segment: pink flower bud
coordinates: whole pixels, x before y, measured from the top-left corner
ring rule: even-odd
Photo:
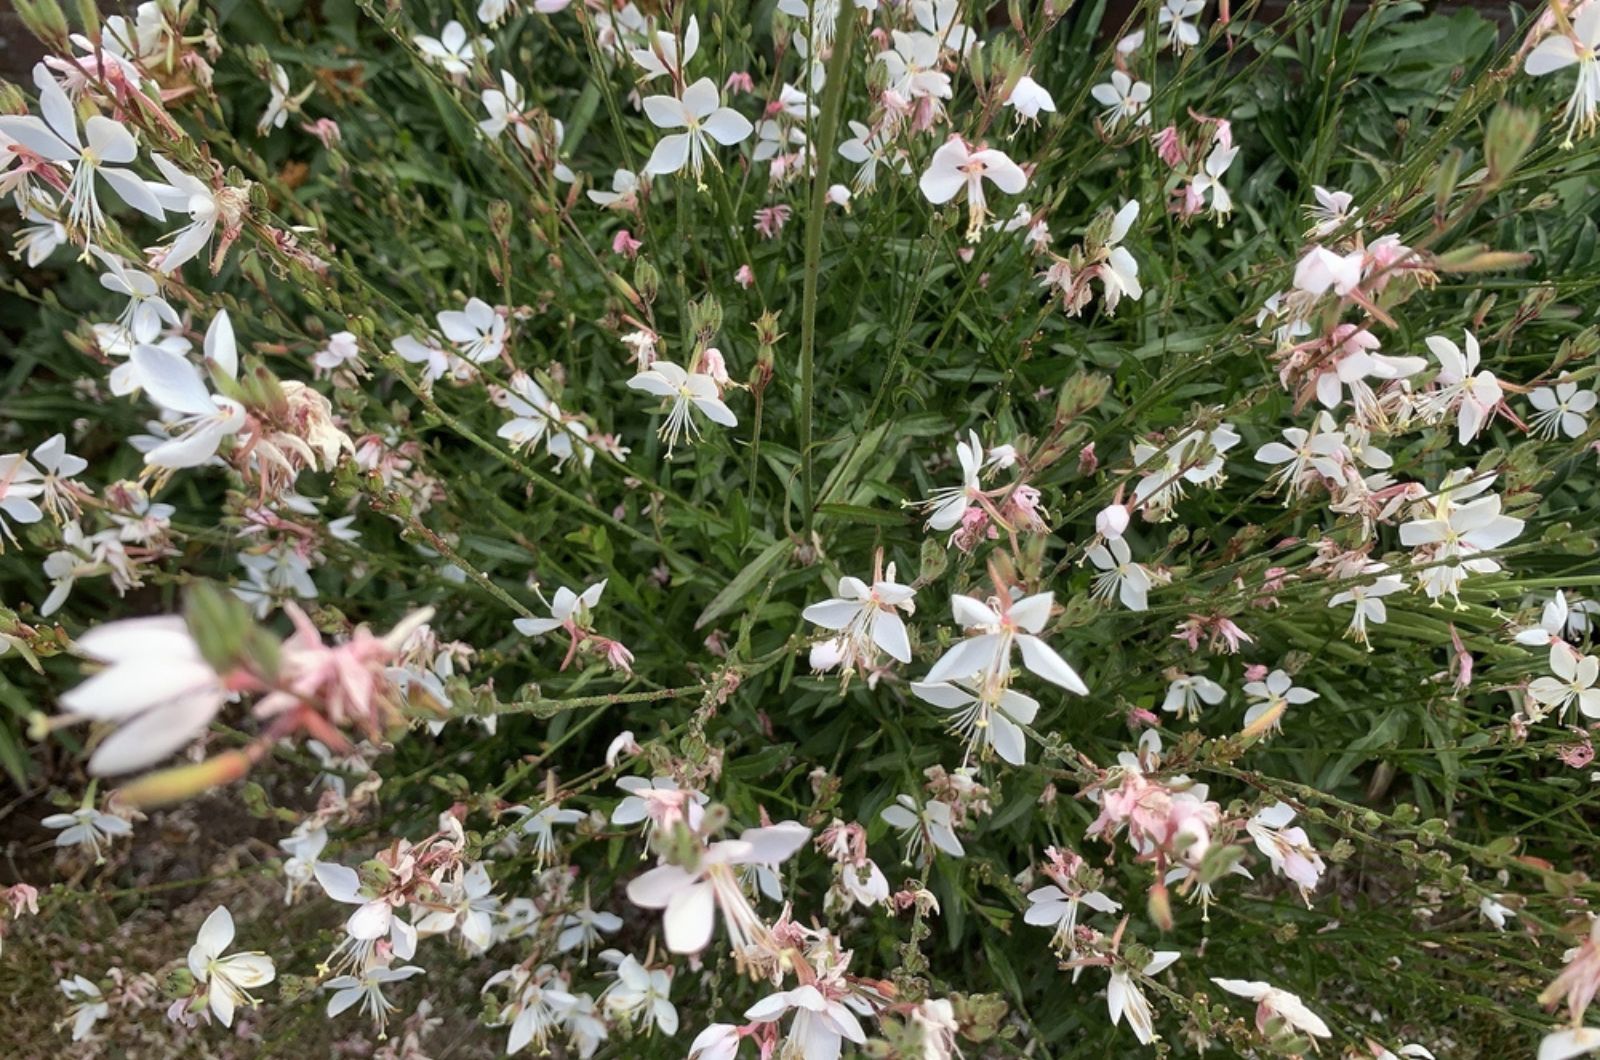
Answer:
[[[755,276],[749,264],[745,264],[740,266],[735,276],[735,280],[742,288],[747,290],[753,286],[755,282]]]
[[[619,254],[631,259],[635,258],[642,246],[642,242],[633,238],[628,229],[620,229],[613,238],[612,247],[613,253]]]

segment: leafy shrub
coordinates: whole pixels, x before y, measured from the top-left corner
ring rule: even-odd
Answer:
[[[58,1047],[136,1054],[697,1056],[892,1057],[1190,1054],[1395,1056],[1580,1055],[1600,1038],[1582,1024],[1600,969],[1591,921],[1594,554],[1595,120],[1600,4],[1556,3],[1500,26],[1412,3],[1143,4],[1118,28],[1099,4],[616,4],[485,0],[476,12],[427,4],[157,3],[70,30],[52,0],[17,3],[51,54],[0,109],[0,184],[17,207],[0,499],[4,524],[0,759],[18,786],[4,977],[14,1054]]]

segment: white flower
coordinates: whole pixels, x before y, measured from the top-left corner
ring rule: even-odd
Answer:
[[[590,612],[597,606],[609,579],[604,579],[599,582],[589,586],[579,595],[563,585],[558,588],[550,605],[551,615],[546,618],[521,618],[514,620],[513,625],[524,636],[537,636],[567,626],[570,622],[582,626],[587,624]]]
[[[1181,675],[1171,680],[1162,706],[1164,712],[1175,713],[1197,721],[1203,703],[1214,706],[1222,702],[1226,696],[1224,687],[1204,675]]]
[[[876,183],[879,164],[894,166],[902,173],[909,172],[909,163],[904,160],[886,129],[873,130],[860,122],[852,120],[847,123],[852,136],[839,144],[838,151],[842,157],[860,166],[852,183],[857,194],[871,190]]]
[[[671,362],[657,360],[652,365],[629,380],[628,387],[672,400],[665,424],[660,429],[660,436],[667,442],[667,454],[669,458],[679,437],[686,432],[692,441],[699,436],[699,431],[691,415],[691,409],[696,409],[715,423],[725,427],[736,427],[738,422],[736,416],[723,401],[716,381],[709,375],[699,372],[689,372]]]
[[[557,946],[558,951],[563,953],[581,948],[585,961],[592,945],[602,941],[602,935],[616,933],[623,925],[622,919],[613,913],[593,910],[586,904],[572,913],[566,914],[561,918]]]
[[[733,109],[722,106],[718,88],[710,78],[702,78],[685,88],[681,99],[667,95],[646,96],[641,103],[648,118],[657,128],[686,130],[663,137],[657,144],[643,170],[648,175],[664,175],[678,173],[687,164],[693,177],[699,182],[708,154],[715,161],[713,150],[708,140],[726,146],[738,144],[750,136],[753,127],[750,121]]]
[[[977,632],[952,646],[934,665],[924,680],[931,683],[979,676],[1004,685],[1009,678],[1012,647],[1020,649],[1023,666],[1043,679],[1084,696],[1089,691],[1076,672],[1038,635],[1048,621],[1053,604],[1053,593],[1046,592],[1011,601],[1009,595],[986,604],[970,596],[952,595],[952,612],[957,625]]]
[[[957,460],[962,470],[962,485],[937,489],[925,504],[931,510],[927,523],[928,527],[936,531],[950,530],[960,525],[969,507],[982,500],[982,490],[979,476],[983,460],[984,450],[975,431],[971,431],[967,441],[957,440],[956,447]]]
[[[899,830],[906,845],[908,862],[917,858],[927,842],[953,857],[964,857],[965,850],[953,828],[951,808],[946,802],[932,801],[920,807],[910,795],[899,795],[895,804],[886,807],[881,813],[882,819]]]
[[[1500,931],[1505,931],[1507,919],[1516,916],[1516,911],[1500,902],[1501,895],[1486,895],[1480,900],[1479,907],[1480,914]]]
[[[38,211],[31,204],[22,211],[24,220],[31,223],[18,229],[16,235],[16,246],[13,256],[25,261],[29,268],[38,268],[62,245],[69,239],[66,227],[58,221]]]
[[[1025,764],[1026,736],[1020,725],[1031,725],[1039,709],[1039,703],[1030,697],[992,682],[983,683],[975,690],[964,687],[959,682],[912,682],[912,692],[925,701],[938,707],[956,712],[951,727],[967,741],[966,755],[969,759],[977,748],[992,747],[1003,760],[1014,765]]]
[[[1418,573],[1418,580],[1431,600],[1457,593],[1468,573],[1487,574],[1500,571],[1500,563],[1479,553],[1503,547],[1522,533],[1525,521],[1501,514],[1502,499],[1497,495],[1478,496],[1493,482],[1494,475],[1476,476],[1470,471],[1460,470],[1448,474],[1432,501],[1432,510],[1426,518],[1416,518],[1400,526],[1400,543],[1416,550],[1415,562],[1426,565]]]
[[[390,1014],[397,1008],[383,996],[382,990],[388,983],[402,981],[419,974],[424,974],[424,968],[412,965],[393,967],[382,965],[372,965],[362,969],[358,975],[343,975],[332,978],[322,984],[322,989],[334,991],[326,1010],[329,1018],[339,1015],[360,1001],[361,1009],[374,1023],[382,1036]]]
[[[33,68],[42,117],[30,115],[0,115],[0,133],[47,161],[69,165],[73,172],[67,192],[69,229],[81,233],[86,245],[92,245],[105,220],[96,194],[96,176],[104,180],[127,205],[159,221],[166,215],[152,188],[133,171],[122,166],[135,160],[139,151],[132,133],[122,123],[98,113],[84,120],[81,138],[75,107],[42,62]]]
[[[1016,109],[1019,124],[1025,121],[1035,122],[1041,112],[1055,113],[1056,106],[1049,92],[1040,85],[1030,75],[1023,75],[1014,86],[1004,105]]]
[[[794,1016],[787,1039],[790,1044],[789,1050],[805,1060],[834,1060],[839,1056],[844,1039],[859,1045],[865,1043],[866,1037],[854,1014],[841,1002],[824,995],[816,986],[807,984],[793,990],[776,993],[761,1000],[745,1011],[745,1018],[760,1023],[774,1023],[792,1010]]]
[[[288,117],[288,102],[292,91],[288,76],[281,64],[273,63],[268,80],[269,98],[267,107],[257,123],[258,134],[266,135],[271,128],[284,128]]]
[[[1110,914],[1118,912],[1123,906],[1099,891],[1074,890],[1071,894],[1053,883],[1027,893],[1029,907],[1025,910],[1024,922],[1034,926],[1053,926],[1052,947],[1059,952],[1076,952],[1075,933],[1081,904],[1095,911]]]
[[[511,1002],[500,1014],[498,1022],[511,1021],[511,1027],[506,1047],[507,1054],[515,1054],[531,1043],[543,1050],[549,1036],[567,1012],[579,1003],[574,995],[552,984],[555,970],[546,964],[533,973],[522,965],[497,973],[487,980],[484,987],[485,992],[502,982],[511,981],[514,989]]]
[[[868,666],[875,657],[875,646],[903,664],[911,662],[911,649],[905,625],[897,611],[914,612],[915,589],[894,582],[894,567],[891,563],[886,577],[869,586],[859,579],[846,576],[838,581],[838,597],[808,606],[801,614],[804,620],[840,633],[838,640],[845,646],[844,657]]]
[[[1344,298],[1359,288],[1362,280],[1364,254],[1360,250],[1341,255],[1315,245],[1297,263],[1293,279],[1293,287],[1314,296],[1319,296],[1331,289],[1339,298]]]
[[[1101,248],[1105,258],[1098,274],[1104,288],[1104,304],[1107,315],[1113,315],[1123,295],[1137,302],[1142,298],[1142,287],[1138,277],[1139,267],[1137,260],[1121,244],[1140,212],[1138,200],[1129,200],[1123,204],[1113,218],[1106,242]]]
[[[441,311],[435,317],[444,336],[455,345],[463,358],[476,364],[481,364],[499,357],[505,345],[507,329],[505,317],[482,300],[474,297],[467,302],[463,310]]]
[[[1600,59],[1596,56],[1600,45],[1600,5],[1589,3],[1582,6],[1572,23],[1573,35],[1552,32],[1528,54],[1524,64],[1525,71],[1532,76],[1542,76],[1575,64],[1578,68],[1575,88],[1566,106],[1567,134],[1562,147],[1571,147],[1575,136],[1589,134],[1600,120]]]
[[[1145,507],[1155,513],[1169,514],[1173,504],[1184,496],[1187,484],[1204,485],[1221,479],[1225,464],[1225,454],[1241,440],[1230,424],[1225,423],[1208,432],[1197,429],[1188,431],[1164,447],[1148,442],[1138,442],[1133,448],[1133,460],[1136,467],[1154,466],[1143,474],[1134,490],[1133,505]]]
[[[1398,575],[1381,573],[1389,568],[1384,563],[1370,563],[1365,566],[1362,573],[1368,575],[1377,574],[1382,575],[1368,584],[1355,586],[1332,595],[1327,606],[1331,608],[1353,603],[1355,608],[1346,634],[1359,643],[1367,644],[1367,623],[1382,624],[1387,620],[1386,606],[1382,598],[1405,588],[1404,579]]]
[[[1306,234],[1308,238],[1325,238],[1334,234],[1356,215],[1352,208],[1353,197],[1350,193],[1339,190],[1331,190],[1314,185],[1312,189],[1318,205],[1307,208],[1314,224]],[[1357,227],[1362,227],[1358,220]]]
[[[630,210],[638,206],[638,194],[643,186],[638,175],[628,169],[618,169],[613,174],[610,192],[594,189],[587,190],[587,195],[590,200],[607,209]]]
[[[1295,810],[1286,803],[1278,802],[1257,812],[1246,824],[1246,830],[1262,854],[1269,859],[1275,871],[1295,884],[1309,907],[1311,893],[1319,885],[1325,866],[1302,827],[1289,827],[1295,816]]]
[[[1201,172],[1195,175],[1188,190],[1188,200],[1196,212],[1202,207],[1209,193],[1211,213],[1220,220],[1228,215],[1232,209],[1231,197],[1221,182],[1237,155],[1239,148],[1218,139],[1214,144],[1205,161]]]
[[[479,129],[492,140],[496,140],[508,125],[515,125],[514,134],[519,144],[526,148],[533,148],[537,138],[535,131],[524,118],[524,94],[522,88],[509,72],[501,71],[502,89],[483,89],[480,99],[489,117],[478,122]]]
[[[197,982],[207,984],[207,1001],[212,1015],[227,1028],[231,1026],[236,1007],[241,1003],[252,1006],[259,1004],[247,991],[274,981],[275,969],[273,959],[260,952],[248,952],[223,956],[224,951],[232,944],[235,932],[233,919],[227,907],[218,906],[203,923],[194,946],[189,950],[187,964]]]
[[[1465,335],[1465,352],[1452,341],[1444,336],[1428,336],[1425,341],[1428,348],[1440,362],[1441,367],[1435,379],[1436,390],[1423,399],[1424,414],[1432,418],[1445,415],[1452,409],[1457,409],[1458,441],[1463,444],[1475,437],[1489,421],[1503,397],[1503,389],[1496,377],[1489,371],[1477,371],[1480,358],[1479,345],[1475,336],[1468,331]]]
[[[0,455],[0,536],[0,550],[4,550],[4,537],[9,537],[14,544],[18,542],[4,517],[8,517],[20,524],[38,523],[44,515],[33,499],[44,493],[45,484],[39,471],[22,453]]]
[[[1517,643],[1532,647],[1542,647],[1553,644],[1563,638],[1577,639],[1586,635],[1590,625],[1589,615],[1600,610],[1600,601],[1578,601],[1569,606],[1564,592],[1557,590],[1553,598],[1543,606],[1540,625],[1518,630],[1514,637]]]
[[[613,824],[628,825],[646,821],[644,833],[647,840],[657,825],[668,827],[677,820],[683,820],[692,831],[699,828],[708,798],[702,791],[680,789],[673,777],[656,777],[648,780],[641,777],[622,777],[617,782],[617,786],[628,793],[613,810],[611,818]]]
[[[616,968],[617,979],[606,989],[601,999],[607,1013],[629,1022],[637,1021],[646,1033],[651,1029],[659,1029],[666,1037],[675,1035],[679,1025],[678,1014],[669,997],[672,977],[669,968],[646,969],[633,955],[627,955]]]
[[[435,908],[416,922],[415,929],[419,936],[437,935],[457,928],[472,953],[485,952],[494,940],[493,918],[500,908],[500,898],[492,893],[493,885],[484,862],[474,862],[457,879],[441,881],[439,885],[439,903],[446,908]]]
[[[167,180],[167,188],[159,192],[165,206],[173,212],[188,215],[190,223],[164,237],[164,246],[153,251],[152,262],[161,273],[169,275],[185,263],[199,255],[211,241],[220,220],[224,225],[225,234],[239,220],[248,201],[243,189],[224,187],[219,189],[204,181],[185,172],[161,155],[152,155],[152,161]]]
[[[1588,1027],[1578,1027],[1565,1029],[1546,1035],[1541,1041],[1536,1060],[1567,1060],[1600,1051],[1600,1029]]]
[[[1091,598],[1109,600],[1114,594],[1119,597],[1124,606],[1133,611],[1143,611],[1148,609],[1148,593],[1154,581],[1148,569],[1141,564],[1132,562],[1130,548],[1125,539],[1119,537],[1110,540],[1107,544],[1093,544],[1086,549],[1086,557],[1102,572],[1094,579]]]
[[[313,867],[317,881],[329,898],[337,902],[360,906],[346,921],[345,930],[357,942],[375,940],[389,934],[399,918],[394,915],[395,905],[386,894],[371,895],[356,871],[346,866],[330,862],[319,862]]]
[[[1538,387],[1529,394],[1529,400],[1536,411],[1530,423],[1537,435],[1547,438],[1555,438],[1559,432],[1569,438],[1578,438],[1589,428],[1586,415],[1595,409],[1598,399],[1595,391],[1581,388],[1564,373],[1554,387]]]
[[[178,417],[168,428],[175,436],[146,453],[143,461],[149,466],[170,469],[192,468],[207,462],[215,456],[223,440],[239,432],[245,426],[245,408],[237,400],[209,391],[198,369],[182,355],[159,346],[141,345],[135,347],[129,359],[137,383],[156,404]],[[213,372],[230,381],[237,377],[237,348],[228,312],[222,309],[212,321],[204,341],[205,359]]]
[[[72,1013],[72,1042],[84,1041],[90,1034],[95,1023],[110,1015],[110,1005],[105,1000],[97,984],[80,975],[75,975],[68,979],[60,979],[57,985],[64,995],[75,1004]]]
[[[1026,173],[1004,153],[990,148],[972,149],[961,137],[953,137],[936,150],[927,169],[919,179],[919,186],[930,202],[941,205],[952,200],[964,190],[969,206],[968,241],[975,242],[981,235],[988,212],[983,185],[985,179],[1006,194],[1020,194],[1027,186]]]
[[[1131,1029],[1141,1044],[1150,1045],[1157,1037],[1153,1024],[1153,1013],[1148,1000],[1127,969],[1119,967],[1112,971],[1107,990],[1107,1006],[1114,1027],[1125,1017]],[[1152,959],[1142,970],[1143,975],[1152,976],[1167,968],[1181,956],[1177,951],[1155,951]]]
[[[164,324],[177,328],[180,324],[180,318],[170,304],[162,297],[156,280],[148,274],[128,267],[120,258],[95,248],[94,252],[108,271],[100,276],[101,287],[124,296],[130,299],[115,323],[129,333],[137,344],[155,341]]]
[[[681,79],[683,70],[698,51],[700,39],[700,30],[697,18],[691,14],[684,32],[680,56],[679,41],[673,33],[662,31],[653,33],[650,47],[630,49],[628,54],[644,72],[640,82],[647,82],[666,75],[672,75],[676,79]]]
[[[1237,980],[1213,977],[1211,981],[1228,992],[1257,1002],[1257,1027],[1264,1033],[1268,1033],[1268,1022],[1277,1019],[1288,1029],[1318,1037],[1331,1037],[1331,1032],[1323,1020],[1308,1009],[1297,995],[1273,987],[1266,982]]]
[[[426,59],[438,65],[450,75],[465,76],[476,58],[487,55],[494,48],[494,44],[485,38],[468,39],[465,28],[459,21],[450,20],[443,28],[438,38],[424,35],[414,35],[413,41]]]
[[[688,1060],[734,1060],[742,1040],[738,1027],[730,1024],[714,1023],[702,1030],[691,1043],[688,1054]]]
[[[1294,685],[1289,675],[1283,669],[1275,669],[1269,673],[1263,681],[1248,682],[1244,687],[1245,694],[1253,701],[1244,718],[1246,731],[1277,731],[1281,726],[1282,717],[1290,705],[1301,705],[1319,698],[1317,693]]]
[[[701,852],[694,871],[672,864],[660,864],[628,883],[627,897],[642,908],[664,909],[663,930],[668,949],[677,953],[696,953],[709,943],[719,908],[737,955],[768,932],[741,889],[734,870],[735,866],[775,865],[789,858],[809,837],[812,830],[793,820],[766,827],[745,830],[738,839],[711,843]]]
[[[1542,676],[1533,680],[1528,687],[1529,694],[1537,702],[1563,716],[1575,701],[1584,717],[1600,719],[1600,688],[1594,687],[1600,675],[1600,659],[1592,655],[1579,656],[1576,651],[1564,645],[1556,644],[1551,647],[1549,661],[1555,676]]]
[[[123,818],[98,811],[91,806],[84,806],[70,813],[59,813],[46,816],[40,823],[43,827],[60,830],[54,841],[55,847],[83,846],[92,851],[97,863],[103,863],[102,845],[109,845],[115,837],[132,835],[132,825]]]
[[[407,335],[396,339],[392,346],[393,352],[407,362],[423,365],[423,379],[431,384],[452,371],[452,355],[448,353],[431,338],[419,339],[413,336]]]
[[[88,764],[91,774],[112,775],[130,772],[151,765],[200,736],[229,694],[217,672],[206,662],[181,616],[163,616],[115,621],[95,627],[76,640],[77,651],[105,668],[60,697],[61,704],[70,715],[120,724],[118,730],[98,745]]]
[[[1109,82],[1096,85],[1091,89],[1091,96],[1106,108],[1105,117],[1108,124],[1113,131],[1121,123],[1132,120],[1136,125],[1149,125],[1151,118],[1147,106],[1152,94],[1152,87],[1144,81],[1136,81],[1120,69],[1112,69]]]
[[[282,868],[286,881],[285,904],[293,904],[302,889],[314,879],[314,867],[329,839],[325,827],[308,827],[315,819],[309,818],[299,825],[291,835],[279,841],[279,847],[290,856],[283,861]]]
[[[914,18],[919,26],[926,34],[940,42],[943,48],[963,54],[970,50],[977,41],[976,34],[957,20],[961,12],[959,0],[912,0],[911,6]]]

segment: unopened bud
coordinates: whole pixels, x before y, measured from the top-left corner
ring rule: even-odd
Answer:
[[[1163,932],[1171,931],[1174,925],[1169,892],[1164,882],[1158,880],[1148,891],[1147,911],[1151,921]]]
[[[71,52],[70,29],[64,13],[55,0],[14,0],[13,9],[27,30],[51,49],[65,54]]]
[[[229,750],[200,763],[175,767],[149,774],[118,789],[113,797],[121,805],[140,810],[176,803],[238,780],[248,774],[253,764],[251,758],[243,751]]]
[[[1130,517],[1128,507],[1122,504],[1112,504],[1103,509],[1097,514],[1095,524],[1097,533],[1108,540],[1120,539],[1129,525]]]
[[[1534,111],[1501,102],[1489,116],[1485,138],[1485,153],[1488,173],[1486,184],[1492,187],[1499,186],[1512,175],[1532,145],[1539,128],[1539,119]]]

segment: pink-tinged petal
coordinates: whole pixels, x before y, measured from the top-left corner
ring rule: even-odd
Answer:
[[[899,616],[893,612],[880,610],[874,616],[872,634],[875,643],[893,658],[902,663],[909,663],[911,659],[911,649],[905,625]]]
[[[661,865],[647,871],[629,882],[627,889],[628,898],[636,905],[646,908],[665,908],[676,894],[693,884],[698,877],[677,866]]]
[[[1088,689],[1079,676],[1055,651],[1037,637],[1022,635],[1016,638],[1022,653],[1024,664],[1033,673],[1080,695],[1088,695]]]
[[[212,690],[180,698],[169,704],[147,712],[120,727],[97,747],[89,762],[89,771],[96,776],[112,776],[133,772],[156,763],[200,737],[224,701],[220,690]]]
[[[704,949],[710,939],[715,924],[715,907],[714,892],[710,883],[700,882],[678,890],[669,901],[663,919],[663,929],[668,949],[676,953],[694,953]]]

